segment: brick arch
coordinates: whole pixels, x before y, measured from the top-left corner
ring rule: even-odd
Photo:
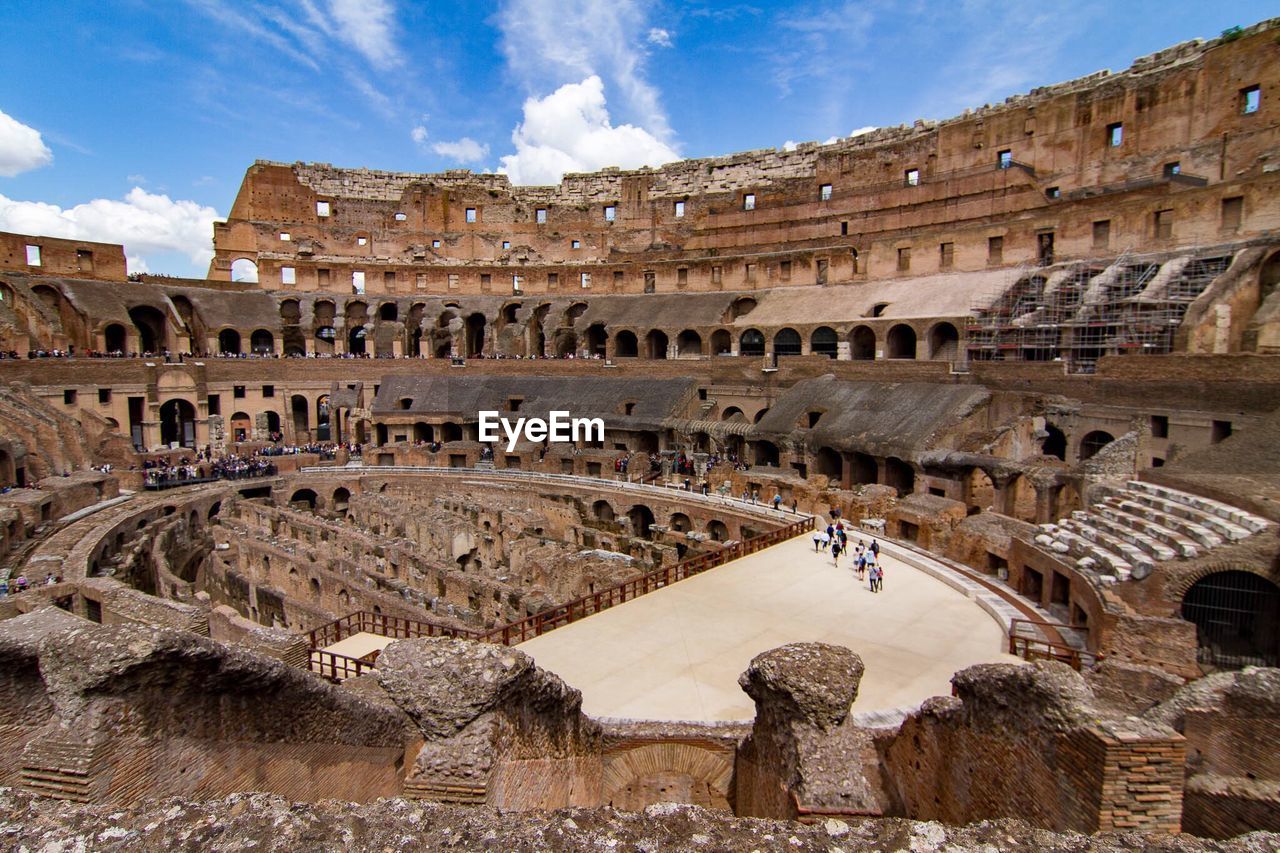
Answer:
[[[1179,575],[1176,581],[1166,584],[1166,593],[1174,603],[1180,604],[1192,586],[1199,581],[1213,574],[1229,571],[1239,571],[1254,574],[1280,586],[1280,572],[1273,566],[1269,568],[1247,563],[1237,559],[1223,559],[1198,565],[1193,569]]]
[[[689,742],[669,741],[660,743],[645,743],[606,755],[602,786],[602,803],[626,810],[638,810],[654,802],[687,802],[708,808],[729,809],[729,787],[733,778],[733,751]]]

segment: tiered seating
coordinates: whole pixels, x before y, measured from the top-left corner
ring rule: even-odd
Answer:
[[[1224,543],[1239,541],[1267,528],[1267,520],[1225,503],[1151,483],[1130,480],[1125,486],[1102,487],[1103,500],[1086,511],[1078,511],[1054,524],[1040,524],[1041,531],[1034,540],[1048,550],[1074,557],[1079,568],[1097,571],[1105,583],[1146,578],[1159,562],[1181,558],[1195,558]]]

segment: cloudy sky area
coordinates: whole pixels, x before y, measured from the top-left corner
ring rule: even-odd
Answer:
[[[861,128],[948,117],[975,106],[1105,68],[1121,70],[1137,56],[1276,14],[1274,5],[1261,2],[990,0],[818,0],[802,3],[725,3],[667,0],[136,0],[7,0],[0,9],[5,72],[0,76],[0,230],[125,243],[132,270],[204,276],[211,253],[211,222],[227,214],[245,170],[257,158],[424,172],[456,168],[505,172],[517,183],[555,183],[563,172],[649,164],[847,136]]]

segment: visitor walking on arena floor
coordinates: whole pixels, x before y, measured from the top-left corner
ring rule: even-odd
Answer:
[[[837,539],[831,543],[831,551],[833,558],[833,564],[838,566],[838,560],[842,550],[839,539]]]
[[[869,568],[870,580],[870,591],[876,593],[880,592],[881,588],[881,584],[882,570],[878,564],[872,563]]]

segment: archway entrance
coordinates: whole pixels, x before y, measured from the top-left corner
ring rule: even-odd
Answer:
[[[125,328],[119,324],[109,324],[104,331],[104,345],[107,353],[123,353],[126,351],[127,337]]]
[[[1197,581],[1184,596],[1181,611],[1182,617],[1196,625],[1198,642],[1197,658],[1201,664],[1221,669],[1234,669],[1252,665],[1273,667],[1280,663],[1280,588],[1265,578],[1248,571],[1231,570],[1211,574]]]
[[[194,447],[196,443],[195,438],[195,407],[189,402],[182,399],[172,399],[163,404],[160,409],[161,429],[161,441],[166,445],[178,444],[183,447]]]

